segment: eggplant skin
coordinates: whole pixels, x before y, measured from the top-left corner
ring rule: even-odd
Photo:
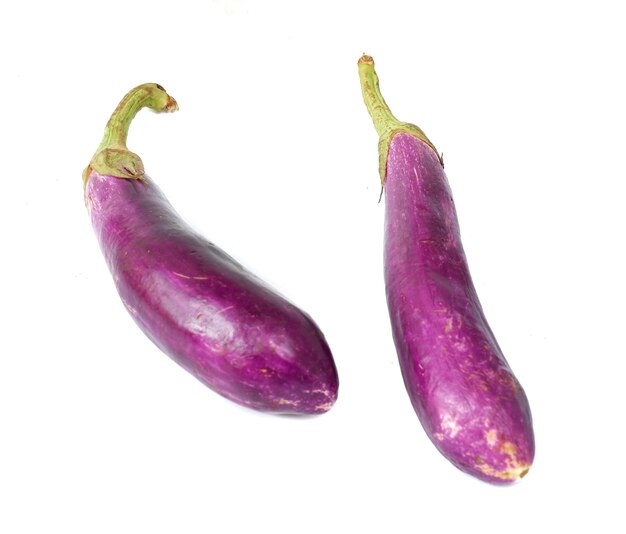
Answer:
[[[133,180],[98,174],[92,170],[87,179],[85,196],[92,223],[121,299],[137,324],[156,345],[184,368],[219,394],[242,405],[260,411],[289,414],[317,414],[327,412],[337,400],[338,375],[330,350],[322,333],[310,317],[275,292],[217,247],[192,230],[176,213],[165,197],[149,177]]]
[[[460,469],[480,479],[493,483],[513,483],[526,474],[534,458],[534,439],[530,408],[524,391],[508,365],[485,318],[472,282],[461,242],[457,218],[448,182],[437,154],[423,141],[408,133],[396,133],[391,140],[387,161],[385,187],[386,209],[384,266],[387,298],[394,339],[406,388],[419,419],[429,437],[444,456]]]

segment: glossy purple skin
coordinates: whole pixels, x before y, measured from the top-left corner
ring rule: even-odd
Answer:
[[[291,414],[318,414],[329,410],[337,398],[338,378],[333,358],[323,335],[310,317],[268,287],[221,250],[188,227],[175,212],[165,197],[149,178],[143,181],[104,176],[92,171],[85,192],[91,220],[122,301],[138,325],[156,345],[183,367],[216,392],[240,404],[260,411]]]
[[[393,137],[388,155],[386,182],[385,274],[388,305],[394,338],[406,387],[415,410],[427,434],[442,454],[460,469],[483,480],[495,483],[513,482],[526,474],[534,457],[534,441],[530,409],[524,391],[510,369],[486,321],[472,282],[460,238],[456,213],[447,179],[437,156],[426,144],[409,134],[399,133]]]

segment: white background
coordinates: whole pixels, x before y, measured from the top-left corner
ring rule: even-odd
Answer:
[[[4,533],[396,532],[624,532],[624,358],[624,263],[625,35],[620,2],[289,2],[205,2],[25,2],[5,5],[0,22],[1,269],[0,440],[0,531]],[[97,146],[110,113],[127,90],[148,80],[160,83],[179,101],[180,111],[172,116],[140,112],[131,128],[128,147],[140,154],[148,171],[186,220],[313,316],[328,338],[342,382],[338,402],[327,415],[304,419],[270,416],[243,409],[211,392],[160,352],[137,328],[119,300],[93,234],[82,198],[81,173]],[[435,450],[420,426],[404,390],[389,327],[382,276],[383,203],[378,204],[377,137],[361,98],[356,63],[363,51],[375,57],[384,96],[398,118],[419,124],[445,157],[471,271],[490,324],[532,404],[537,444],[536,462],[527,477],[514,487],[493,487],[460,473]]]

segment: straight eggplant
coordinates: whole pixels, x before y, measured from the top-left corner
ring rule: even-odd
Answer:
[[[394,340],[406,389],[418,417],[428,436],[443,455],[460,469],[480,479],[493,483],[509,483],[520,479],[528,472],[534,456],[534,439],[530,409],[525,393],[510,368],[486,320],[472,281],[461,242],[457,216],[442,161],[433,145],[417,126],[398,121],[391,113],[381,94],[372,58],[364,55],[358,63],[364,100],[380,137],[379,150],[380,172],[385,194],[386,207],[384,265],[387,299]]]

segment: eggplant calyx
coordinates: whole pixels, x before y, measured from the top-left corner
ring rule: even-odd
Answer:
[[[380,91],[378,77],[375,70],[373,58],[364,54],[358,62],[359,77],[364,101],[379,136],[379,169],[382,186],[385,182],[387,159],[392,138],[398,133],[407,133],[428,145],[437,155],[443,167],[443,159],[433,144],[418,126],[397,120],[386,103]]]
[[[102,141],[97,150],[83,174],[83,181],[85,186],[92,171],[105,175],[126,179],[143,179],[145,173],[143,163],[138,155],[128,150],[126,143],[130,124],[136,115],[142,108],[146,107],[157,113],[178,111],[178,105],[175,99],[168,94],[161,85],[153,83],[147,83],[136,87],[126,94],[113,113],[107,124]]]

